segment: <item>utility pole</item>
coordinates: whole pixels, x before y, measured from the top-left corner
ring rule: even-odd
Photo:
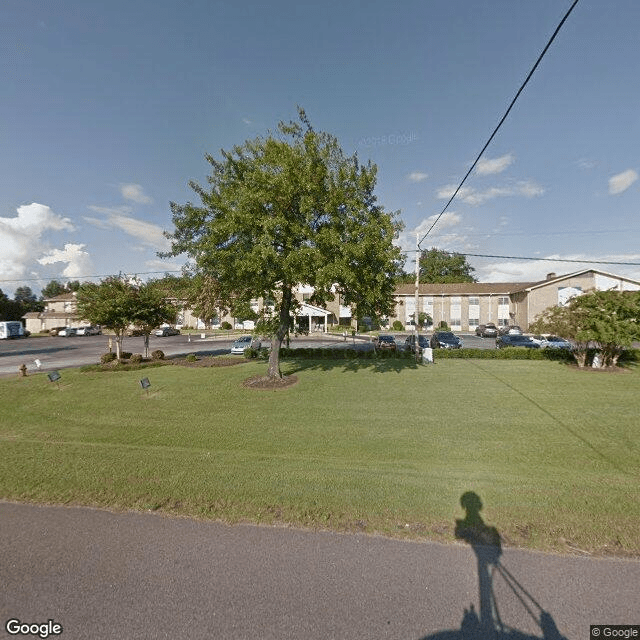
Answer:
[[[416,358],[417,362],[420,358],[419,335],[419,292],[420,252],[419,243],[420,233],[416,232],[416,256],[415,301],[414,317],[415,339],[415,343],[414,345]]]

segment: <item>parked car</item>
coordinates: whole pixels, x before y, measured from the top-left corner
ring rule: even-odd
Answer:
[[[230,353],[242,355],[246,348],[261,349],[261,341],[257,338],[255,338],[249,335],[244,335],[234,341],[231,347]]]
[[[508,325],[499,328],[499,335],[522,335],[523,333],[520,327],[516,325]]]
[[[50,329],[49,330],[49,335],[52,336],[57,336],[59,332],[67,328],[63,326],[57,326],[59,327],[54,327]]]
[[[416,335],[410,335],[406,338],[404,346],[404,350],[416,353]],[[420,334],[418,337],[418,346],[417,353],[420,354],[422,350],[430,347],[429,341],[425,335]]]
[[[57,331],[57,336],[65,337],[76,336],[77,334],[77,329],[73,327],[64,327]]]
[[[553,348],[572,349],[573,345],[568,341],[560,337],[551,335],[552,336],[533,336],[532,339],[535,342],[542,348]]]
[[[521,347],[539,349],[540,345],[533,341],[530,337],[516,334],[514,335],[507,335],[499,336],[496,340],[496,348],[517,347]]]
[[[155,330],[154,335],[159,337],[163,337],[176,335],[180,335],[180,330],[170,326],[165,326]]]
[[[384,334],[379,335],[374,344],[375,350],[397,350],[397,345],[395,339],[392,335]]]
[[[430,345],[433,348],[456,349],[462,348],[462,340],[457,336],[451,332],[447,331],[438,331],[431,336]]]
[[[102,331],[99,327],[90,325],[86,325],[77,328],[76,334],[85,336],[96,335],[101,335]]]
[[[477,327],[475,332],[477,336],[484,337],[496,337],[498,334],[498,329],[494,323],[489,323],[485,324],[482,324]]]

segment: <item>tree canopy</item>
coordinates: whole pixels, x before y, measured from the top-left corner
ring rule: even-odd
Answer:
[[[420,282],[425,283],[444,283],[477,282],[473,274],[475,270],[468,262],[465,256],[461,254],[448,252],[440,250],[435,247],[421,253],[420,260]]]
[[[116,355],[120,358],[122,343],[126,330],[131,326],[138,327],[144,335],[145,351],[148,351],[148,337],[150,332],[162,323],[175,320],[176,309],[165,300],[162,291],[150,284],[135,284],[114,276],[105,279],[98,284],[92,283],[83,284],[77,292],[77,307],[79,316],[91,322],[113,330],[116,338]]]
[[[635,341],[640,340],[640,291],[594,291],[572,298],[566,306],[548,308],[529,327],[530,331],[541,333],[553,333],[571,341],[574,345],[574,355],[579,366],[584,367],[587,363],[589,347],[594,347],[601,353],[600,363],[602,367],[615,366],[622,352]]]
[[[339,293],[341,304],[350,305],[356,315],[386,314],[391,306],[395,274],[400,260],[400,251],[392,242],[401,227],[395,214],[386,212],[377,202],[374,192],[377,170],[374,164],[361,165],[356,155],[346,156],[334,136],[314,130],[303,110],[299,108],[299,121],[279,124],[277,132],[245,142],[229,151],[222,150],[220,160],[205,156],[212,169],[206,188],[193,181],[189,184],[201,201],[200,205],[171,203],[175,231],[169,235],[173,248],[163,256],[189,255],[195,263],[195,271],[214,279],[219,285],[217,296],[221,305],[228,306],[260,297],[274,301],[278,323],[273,340],[268,372],[269,377],[281,377],[279,366],[279,349],[290,325],[290,316],[296,305],[292,289],[301,282],[315,288],[311,303],[323,304]]]

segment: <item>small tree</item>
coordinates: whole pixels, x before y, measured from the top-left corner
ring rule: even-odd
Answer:
[[[131,288],[130,294],[132,298],[132,314],[131,323],[143,332],[145,357],[148,357],[149,349],[149,338],[151,331],[166,322],[175,322],[177,311],[176,307],[167,301],[162,291],[151,283]]]
[[[97,324],[110,329],[114,332],[116,339],[116,354],[119,359],[122,351],[122,344],[125,333],[135,317],[136,310],[134,304],[133,285],[114,276],[105,279],[98,284],[92,283],[83,284],[77,292],[77,306],[79,315],[93,324]]]
[[[601,354],[600,367],[616,366],[621,353],[635,341],[640,339],[640,291],[596,291],[572,298],[567,306],[548,308],[530,327],[531,331],[542,333],[554,333],[572,342],[574,346],[573,352],[578,366],[582,367],[586,366],[589,346],[595,347]]]

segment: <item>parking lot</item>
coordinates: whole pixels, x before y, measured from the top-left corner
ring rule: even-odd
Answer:
[[[99,335],[100,336],[40,337],[32,337],[25,339],[0,341],[0,375],[16,374],[22,364],[26,365],[28,371],[47,370],[84,365],[98,362],[101,355],[109,351],[109,338],[115,352],[115,341],[113,336]],[[162,337],[150,336],[149,351],[160,349],[167,355],[195,353],[203,355],[227,355],[236,336],[206,334],[184,334]],[[361,350],[374,349],[373,340],[379,333],[387,333],[393,335],[399,348],[403,348],[408,334],[399,332],[370,332],[372,333],[345,337],[339,334],[314,333],[291,338],[290,345],[294,347],[353,348]],[[464,348],[495,349],[495,339],[489,338],[484,339],[470,334],[458,334],[462,339]],[[135,353],[144,353],[143,337],[125,337],[123,350]]]

